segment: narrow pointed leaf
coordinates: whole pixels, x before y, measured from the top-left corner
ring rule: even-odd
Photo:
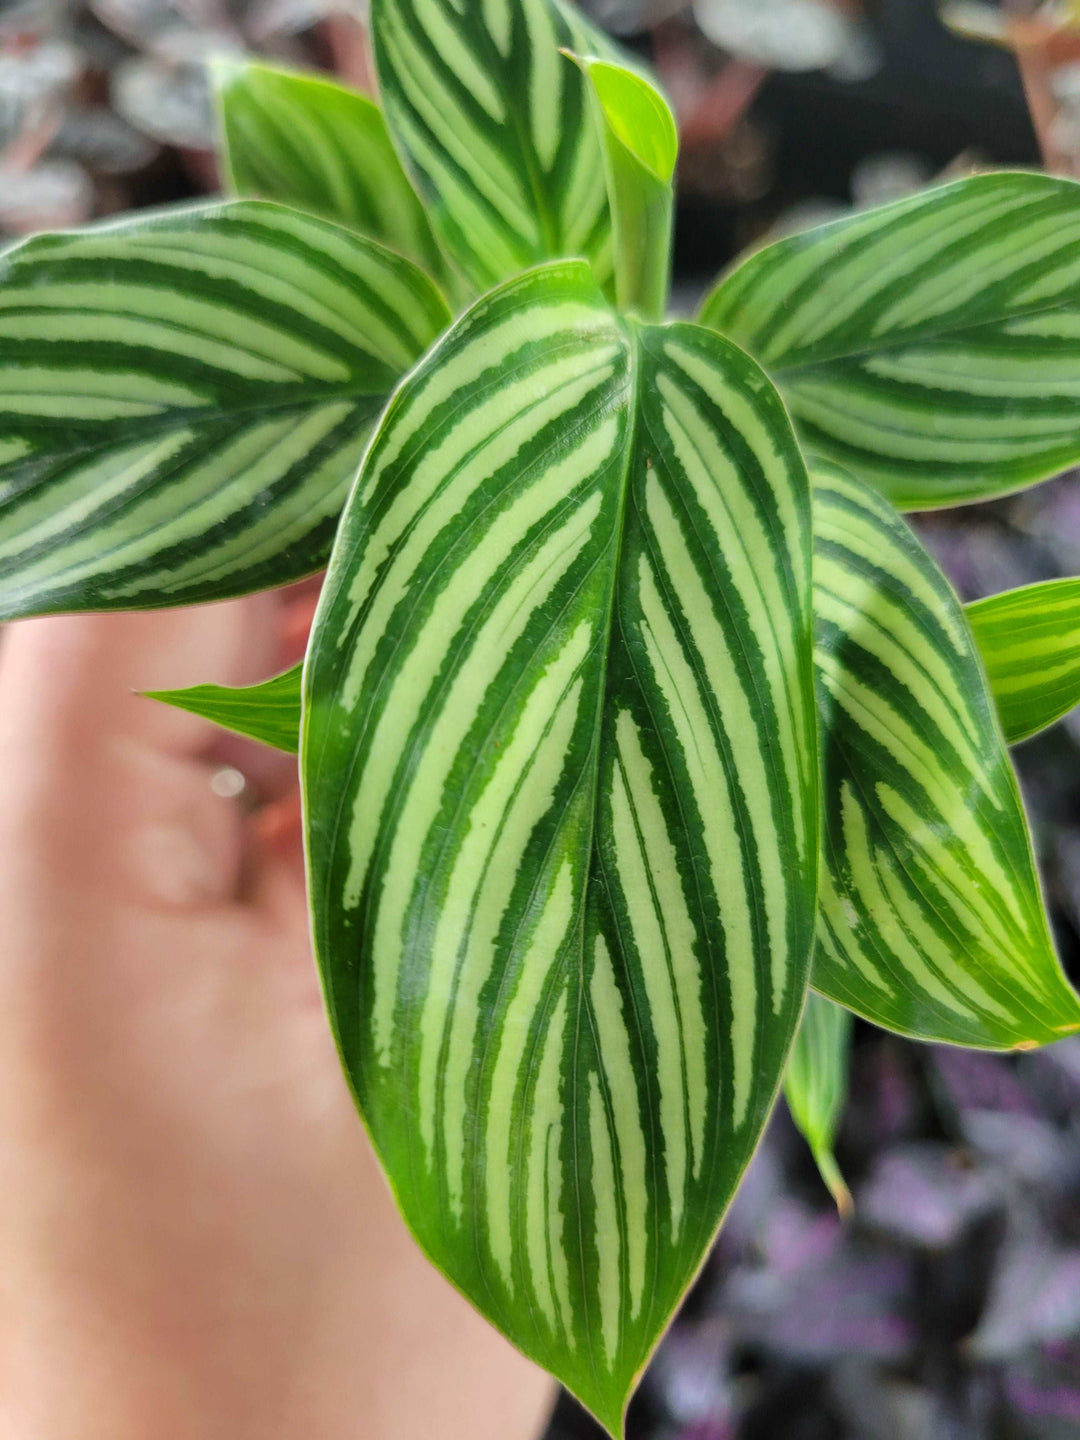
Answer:
[[[806,473],[776,392],[748,357],[697,326],[627,330],[605,306],[584,263],[534,270],[482,299],[407,379],[388,408],[344,517],[315,624],[305,682],[302,771],[317,953],[339,1046],[375,1144],[408,1222],[432,1259],[518,1346],[556,1374],[617,1434],[627,1394],[707,1249],[772,1104],[803,1001],[813,925],[818,828],[809,597],[809,512]]]
[[[834,1145],[837,1129],[848,1097],[852,1017],[850,1011],[812,991],[807,996],[806,1008],[792,1048],[784,1078],[784,1095],[794,1122],[806,1140],[825,1184],[843,1215],[852,1209],[851,1195],[834,1155]]]
[[[1080,579],[1068,578],[1034,584],[996,595],[967,605],[966,612],[988,677],[1006,740],[1011,744],[1030,737],[1062,717],[1080,701]]]
[[[450,319],[433,283],[406,260],[335,225],[263,202],[234,202],[166,213],[29,241],[0,255],[0,618],[68,610],[123,609],[209,600],[285,582],[311,572],[325,560],[345,495],[389,391]]]
[[[757,252],[721,281],[705,303],[701,319],[747,348],[779,383],[807,448],[852,470],[902,507],[925,508],[981,498],[1030,485],[1080,461],[1080,189],[1076,181],[1035,174],[1000,173],[974,176],[786,239]]]
[[[146,696],[200,716],[223,728],[287,752],[296,753],[298,749],[301,708],[302,663],[254,686],[236,687],[207,684],[170,691],[143,692]]]
[[[540,261],[579,255],[591,260],[601,284],[612,276],[611,230],[600,138],[590,116],[584,75],[558,52],[562,47],[580,54],[611,55],[613,46],[573,8],[551,0],[473,0],[458,6],[440,0],[372,0],[372,37],[382,101],[388,124],[415,179],[445,249],[480,291]]]
[[[370,98],[325,78],[254,61],[217,60],[212,68],[221,112],[224,168],[233,190],[240,196],[282,202],[347,226],[403,254],[433,276],[444,279],[445,262],[420,201],[400,164],[380,109]]]
[[[664,97],[638,72],[604,59],[571,56],[588,79],[602,139],[613,230],[616,299],[621,310],[657,320],[666,309],[670,277],[673,198],[672,181],[678,146],[676,124]]]
[[[881,1025],[920,1038],[997,1048],[1043,1043],[1080,1028],[1080,1003],[1061,972],[1051,942],[1016,781],[972,637],[959,601],[917,538],[878,493],[835,468],[815,474],[815,597],[819,715],[823,754],[824,862],[814,988]]]

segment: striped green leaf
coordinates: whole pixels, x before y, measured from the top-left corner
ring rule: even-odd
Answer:
[[[444,248],[480,291],[540,261],[582,255],[591,261],[601,284],[612,276],[611,231],[600,138],[588,112],[585,76],[558,51],[603,55],[612,53],[610,42],[574,9],[553,0],[372,0],[372,35],[382,104],[391,130],[413,175]]]
[[[834,467],[814,475],[816,657],[823,758],[824,855],[814,987],[880,1025],[920,1038],[996,1048],[1031,1046],[1080,1029],[1080,1003],[1056,963],[1017,786],[976,649],[958,599],[915,536],[877,492]]]
[[[666,308],[670,279],[673,200],[672,180],[679,143],[675,121],[665,99],[647,79],[623,65],[593,57],[577,57],[567,52],[587,77],[602,138],[613,231],[616,299],[621,310],[652,319],[661,319]]]
[[[287,752],[296,753],[298,749],[301,708],[302,664],[297,665],[265,681],[251,686],[235,687],[208,684],[168,691],[143,692],[146,696],[200,716],[223,728]]]
[[[1008,492],[1051,476],[1080,460],[1080,192],[1076,181],[1035,174],[998,173],[976,176],[779,241],[753,255],[720,282],[705,304],[702,319],[751,351],[780,385],[806,448],[849,468],[902,507],[926,508]]]
[[[280,202],[341,223],[403,254],[435,277],[444,278],[445,262],[422,205],[400,164],[380,109],[371,99],[325,78],[246,60],[218,59],[213,66],[223,134],[222,158],[227,180],[237,195]]]
[[[430,1257],[516,1344],[563,1380],[615,1434],[628,1392],[703,1257],[771,1108],[803,1002],[813,930],[817,836],[808,480],[779,398],[754,362],[698,326],[627,329],[605,306],[584,262],[535,269],[481,299],[408,378],[388,407],[346,511],[315,623],[306,673],[301,757],[316,947],[338,1043],[372,1136],[407,1220]]]
[[[806,1140],[825,1184],[843,1215],[851,1211],[851,1195],[834,1155],[835,1136],[848,1094],[852,1017],[850,1011],[811,991],[807,997],[806,1008],[792,1048],[784,1078],[784,1095],[794,1122]]]
[[[292,580],[318,567],[327,556],[339,513],[374,422],[395,382],[450,320],[432,282],[406,260],[337,226],[263,202],[231,202],[33,239],[0,255],[0,618],[70,610],[131,608],[209,600]]]
[[[1080,579],[1067,578],[1030,585],[968,604],[966,611],[991,687],[1006,740],[1011,744],[1026,739],[1059,719],[1080,702]]]

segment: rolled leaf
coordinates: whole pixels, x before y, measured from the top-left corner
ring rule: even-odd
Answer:
[[[997,1048],[1032,1046],[1080,1029],[1080,1003],[1056,963],[1020,797],[972,636],[958,599],[911,530],[875,491],[834,467],[814,476],[816,656],[823,769],[824,855],[814,988],[878,1024],[921,1039]]]
[[[995,595],[968,605],[965,609],[986,671],[1006,739],[1010,744],[1028,738],[1059,719],[1080,702],[1080,579],[1068,578],[1039,583]]]
[[[393,252],[322,220],[262,202],[234,202],[166,213],[27,241],[0,257],[0,618],[68,610],[126,609],[215,599],[290,581],[314,570],[325,560],[342,504],[374,423],[396,381],[450,320],[444,303],[428,277]]]
[[[600,137],[589,113],[585,78],[559,51],[601,55],[613,53],[611,43],[576,11],[553,0],[478,0],[459,6],[441,0],[372,0],[371,23],[380,94],[388,125],[416,182],[444,248],[480,291],[540,261],[578,255],[590,259],[601,284],[612,278],[611,226]]]
[[[757,252],[722,279],[705,303],[701,319],[754,353],[781,387],[806,448],[850,469],[903,508],[926,508],[983,498],[1029,485],[1080,461],[1080,270],[1075,262],[1080,233],[1080,187],[1075,181],[1036,174],[997,173],[975,176],[790,237]]]
[[[228,183],[238,195],[284,203],[345,225],[396,250],[440,280],[444,278],[445,262],[421,203],[401,166],[380,109],[371,99],[325,78],[248,60],[216,59],[212,68],[220,108],[223,136],[222,159]]]
[[[792,1048],[784,1078],[784,1095],[794,1122],[806,1140],[825,1184],[843,1215],[852,1209],[851,1195],[834,1155],[835,1136],[848,1094],[852,1017],[850,1011],[811,991],[807,997],[806,1008]]]
[[[817,830],[806,473],[779,399],[758,367],[722,339],[691,325],[627,330],[605,306],[586,265],[574,261],[532,271],[481,299],[405,381],[386,412],[345,514],[314,626],[306,674],[301,761],[316,948],[338,1044],[377,1150],[408,1222],[430,1257],[517,1345],[564,1381],[615,1435],[628,1393],[704,1255],[769,1113],[803,1001],[813,931]]]
[[[641,74],[603,58],[570,56],[588,78],[602,137],[613,228],[616,299],[621,310],[652,319],[662,318],[666,307],[670,276],[673,197],[672,181],[678,146],[676,123],[663,96]]]
[[[251,686],[239,687],[205,684],[178,690],[143,692],[146,696],[208,719],[218,726],[286,752],[296,753],[298,749],[301,708],[302,664],[298,664],[288,670],[267,680]]]

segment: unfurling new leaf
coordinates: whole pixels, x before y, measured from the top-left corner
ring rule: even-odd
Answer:
[[[670,276],[673,197],[672,180],[679,142],[674,119],[663,96],[639,72],[605,59],[567,55],[587,77],[603,145],[613,232],[616,299],[620,308],[649,320],[662,319],[667,301]]]

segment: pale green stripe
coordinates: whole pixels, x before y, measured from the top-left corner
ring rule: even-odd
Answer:
[[[521,1177],[512,1167],[511,1141],[516,1117],[517,1086],[531,1047],[531,1029],[541,1005],[550,974],[575,917],[575,881],[569,860],[561,865],[549,895],[525,946],[518,967],[517,987],[492,1037],[495,1053],[485,1131],[485,1174],[488,1239],[490,1251],[505,1283],[512,1288],[514,1243],[511,1206]],[[537,1125],[546,1139],[547,1128],[558,1119],[556,1070],[555,1094],[545,1094],[539,1086],[533,1098],[534,1112],[531,1118],[534,1132],[526,1184],[531,1191],[538,1182],[530,1167],[539,1162],[540,1198],[544,1196],[544,1143],[536,1144]],[[540,1266],[530,1257],[533,1287],[553,1328],[558,1323],[545,1260]],[[541,1220],[541,1233],[547,1229]]]
[[[597,1254],[596,1285],[599,1303],[602,1341],[609,1364],[613,1364],[618,1354],[620,1326],[619,1322],[621,1294],[620,1269],[621,1237],[616,1204],[614,1164],[604,1105],[597,1076],[589,1073],[589,1126],[592,1161],[591,1193],[595,1206],[595,1239]]]
[[[652,771],[640,743],[640,734],[628,712],[621,711],[616,722],[616,740],[627,791],[643,841],[645,862],[660,906],[660,919],[667,942],[679,1013],[680,1033],[694,1176],[699,1177],[704,1155],[706,1123],[710,1092],[719,1106],[719,1077],[709,1077],[707,1065],[707,1029],[702,1003],[702,979],[699,942],[686,902],[680,867],[667,824],[653,785]],[[646,985],[655,967],[645,964]]]
[[[637,1318],[644,1299],[649,1207],[646,1145],[637,1095],[636,1077],[627,1034],[626,1021],[610,957],[601,935],[596,939],[590,994],[598,1038],[598,1046],[613,1114],[627,1219],[627,1249],[631,1318]]]
[[[635,945],[639,954],[648,1003],[648,1015],[656,1045],[660,1124],[664,1139],[664,1160],[671,1215],[672,1240],[677,1240],[683,1218],[689,1159],[683,1071],[683,1049],[676,999],[667,971],[663,917],[657,914],[650,890],[650,875],[640,848],[626,786],[620,766],[616,765],[612,779],[612,825],[617,870]]]
[[[560,1155],[564,1109],[561,1088],[561,1061],[564,1049],[568,1002],[565,990],[558,999],[546,1037],[532,1095],[532,1108],[529,1120],[531,1129],[525,1188],[526,1249],[533,1292],[553,1330],[560,1331],[563,1342],[573,1344],[574,1320],[569,1291],[569,1270],[562,1230],[564,1219],[562,1207],[563,1176]]]
[[[758,731],[752,699],[744,687],[714,602],[697,571],[674,510],[658,481],[652,475],[646,484],[646,510],[660,553],[694,647],[707,676],[711,694],[733,757],[739,787],[748,811],[758,852],[757,869],[767,925],[773,1012],[781,1013],[789,983],[787,946],[788,889],[774,811],[774,794],[766,756]],[[804,792],[794,788],[792,798]],[[696,791],[699,796],[710,794],[707,790]]]
[[[753,1087],[757,996],[752,968],[737,961],[755,951],[745,876],[745,868],[724,766],[713,744],[710,724],[700,699],[696,678],[687,663],[645,556],[639,560],[639,586],[642,610],[642,634],[655,685],[667,708],[688,771],[693,795],[708,798],[701,806],[701,823],[712,884],[719,904],[732,1012],[731,1053],[734,1080],[731,1107],[734,1128],[744,1121]]]

